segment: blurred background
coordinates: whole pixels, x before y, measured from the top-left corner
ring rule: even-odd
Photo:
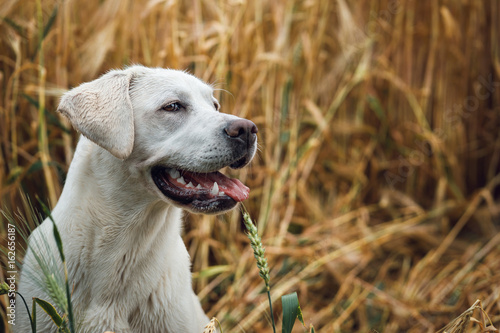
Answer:
[[[271,272],[271,287],[276,321],[281,328],[281,295],[297,291],[306,324],[322,332],[434,332],[450,322],[479,299],[497,329],[500,325],[500,1],[333,0],[85,0],[0,0],[0,207],[13,214],[29,215],[21,196],[29,197],[39,211],[37,197],[52,208],[60,194],[78,137],[67,121],[55,112],[60,94],[111,69],[134,64],[185,69],[215,86],[223,111],[253,120],[259,128],[260,150],[249,168],[227,172],[251,187],[251,197],[244,203],[261,232]],[[194,286],[208,315],[217,317],[226,332],[272,332],[266,294],[246,235],[239,210],[218,217],[187,215],[184,239],[193,260]],[[1,247],[6,245],[5,218],[0,216]],[[481,332],[479,324],[466,325],[473,332]],[[4,324],[7,298],[1,299]],[[306,331],[297,324],[296,332]],[[7,263],[2,253],[2,268]]]

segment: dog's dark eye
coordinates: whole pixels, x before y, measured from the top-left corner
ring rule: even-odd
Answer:
[[[220,105],[216,102],[214,102],[214,106],[217,111],[219,111],[220,107]]]
[[[162,110],[169,112],[174,112],[179,111],[182,107],[182,105],[178,102],[173,102],[175,103],[171,103],[162,107]]]

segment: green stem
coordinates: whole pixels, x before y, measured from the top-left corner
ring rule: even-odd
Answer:
[[[75,333],[73,312],[71,299],[71,295],[69,286],[68,273],[66,262],[64,260],[64,263],[63,261],[65,277],[66,291],[68,306],[68,316],[70,328],[71,333]]]
[[[270,292],[270,288],[268,284],[267,288],[267,292],[268,298],[270,309],[271,318],[272,322],[273,332],[276,333],[274,318],[272,304]]]
[[[20,296],[26,308],[30,321],[30,322],[32,329],[33,333],[36,333],[35,328],[33,324],[32,317],[26,302],[24,298],[20,293],[16,291],[16,294]]]

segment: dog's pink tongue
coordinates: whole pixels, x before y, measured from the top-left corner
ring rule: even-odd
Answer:
[[[224,192],[225,194],[229,196],[237,202],[240,202],[248,198],[250,189],[237,179],[227,178],[227,181],[218,183],[220,190]]]
[[[214,172],[206,174],[199,174],[195,176],[195,180],[204,188],[212,188],[215,182],[217,182],[220,191],[224,192],[225,194],[229,196],[236,201],[240,202],[248,198],[250,189],[237,179],[230,178],[226,176],[219,172]]]

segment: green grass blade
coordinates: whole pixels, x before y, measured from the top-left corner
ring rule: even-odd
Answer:
[[[49,112],[45,107],[44,109],[44,113],[47,118],[47,122],[50,124],[55,126],[60,129],[66,133],[71,134],[72,132],[69,128],[62,124],[62,123],[57,116],[56,116],[51,112]],[[39,107],[39,102],[30,96],[26,94],[23,93],[21,96],[33,106],[38,109],[40,106]]]
[[[9,285],[5,282],[2,282],[0,285],[0,295],[8,294],[10,289]]]
[[[18,24],[13,20],[7,17],[2,17],[1,19],[15,30],[20,35],[24,37],[25,35],[22,26]]]
[[[58,6],[56,5],[53,10],[46,25],[45,26],[43,32],[43,37],[42,42],[48,34],[54,23],[58,12]]]
[[[51,220],[53,223],[53,231],[57,246],[63,263],[65,263],[65,258],[63,250],[62,240],[57,227],[54,221],[51,216],[49,216]]]
[[[63,319],[52,304],[48,302],[38,298],[33,298],[34,302],[36,302],[49,316],[53,321],[58,328],[62,326],[63,324]],[[35,307],[33,307],[33,311],[35,311]]]
[[[298,297],[296,292],[282,296],[281,300],[282,300],[283,317],[282,328],[282,333],[291,333],[296,319],[298,315],[299,311],[299,304]]]
[[[368,95],[366,99],[370,107],[374,112],[375,114],[379,119],[381,121],[384,123],[388,122],[387,121],[387,117],[386,115],[387,113],[383,108],[378,98],[372,95]]]
[[[31,58],[33,62],[37,54],[41,49],[42,44],[51,29],[55,22],[55,19],[57,15],[58,11],[58,6],[56,5],[53,10],[47,22],[40,33],[37,48],[37,52],[35,52]],[[43,23],[40,19],[39,23],[43,26]]]
[[[298,304],[298,298],[297,300],[297,310],[298,312],[297,317],[304,327],[305,327],[305,325],[302,312],[300,306],[300,304]]]
[[[71,295],[68,279],[66,277],[66,290],[68,305],[68,318],[70,327],[70,331],[71,333],[75,333],[75,326],[73,312],[72,308]],[[67,269],[65,265],[65,271],[67,277]]]
[[[32,314],[31,319],[32,333],[36,333],[36,302],[35,298],[33,298],[32,303]],[[29,315],[29,310],[28,313]]]
[[[56,242],[63,264],[65,263],[65,258],[63,250],[62,240],[55,222],[52,217],[50,211],[46,205],[40,200],[38,201],[41,205],[44,212],[49,218],[52,221],[53,225],[53,232]]]

